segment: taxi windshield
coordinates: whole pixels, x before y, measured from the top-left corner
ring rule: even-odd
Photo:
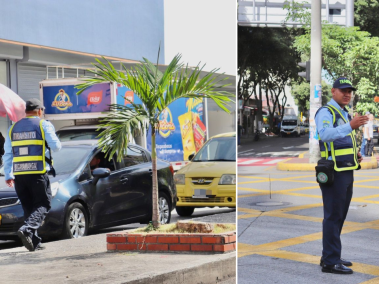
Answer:
[[[236,161],[236,137],[218,137],[210,140],[202,147],[192,160],[192,162],[220,161]]]

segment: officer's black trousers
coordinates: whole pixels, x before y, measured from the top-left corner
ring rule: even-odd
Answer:
[[[323,231],[323,257],[325,265],[334,265],[340,263],[341,253],[341,249],[342,249],[340,236],[342,229],[349,207],[352,196],[353,190],[354,175],[352,170],[339,172],[334,171],[334,181],[333,185],[324,185],[320,184],[320,186],[322,193],[324,208]]]
[[[41,242],[41,239],[36,232],[41,225],[47,214],[50,209],[51,195],[50,181],[47,174],[29,174],[25,175],[15,175],[15,189],[24,211],[24,225],[19,230],[23,231],[25,235],[30,236],[35,247]]]

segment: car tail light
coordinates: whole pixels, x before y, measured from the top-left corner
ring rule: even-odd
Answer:
[[[170,167],[170,171],[172,172],[173,175],[174,173],[174,169],[172,165],[170,163],[169,169]]]

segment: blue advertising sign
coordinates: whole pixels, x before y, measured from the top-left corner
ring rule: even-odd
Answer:
[[[142,104],[142,102],[137,95],[136,95],[128,88],[119,84],[117,86],[117,91],[116,103],[120,105],[129,106],[127,105],[131,106],[130,102],[129,101],[133,102],[135,104]]]
[[[88,113],[109,111],[109,106],[111,103],[110,83],[103,83],[101,84],[97,84],[88,88],[81,95],[76,95],[79,89],[75,89],[75,85],[51,86],[43,86],[43,100],[45,108],[45,114],[54,114],[77,113]]]
[[[158,132],[156,138],[157,157],[167,161],[178,161],[187,160],[189,155],[198,151],[204,143],[206,138],[206,129],[205,124],[203,99],[191,99],[183,98],[175,101],[167,108],[162,112],[159,118],[160,123]],[[135,104],[142,104],[141,99],[128,88],[124,86],[118,85],[116,100],[117,104],[126,106],[130,104],[129,100]],[[149,129],[147,136],[147,149],[151,152],[151,130]]]
[[[183,98],[175,101],[167,108],[162,112],[159,118],[160,124],[159,131],[156,137],[156,141],[157,157],[167,161],[177,161],[188,160],[188,156],[198,151],[204,143],[206,139],[206,128],[204,118],[204,112],[203,99],[195,99]],[[147,138],[147,147],[150,152],[151,150],[151,131],[149,130]]]

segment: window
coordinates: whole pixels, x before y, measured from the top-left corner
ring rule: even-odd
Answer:
[[[142,150],[139,149],[134,147],[128,147],[127,154],[127,155],[123,157],[124,166],[127,167],[133,166],[139,164],[147,162],[147,160]]]
[[[196,162],[213,161],[236,161],[236,156],[235,137],[220,137],[218,138],[214,138],[210,140],[201,148],[192,161]]]

